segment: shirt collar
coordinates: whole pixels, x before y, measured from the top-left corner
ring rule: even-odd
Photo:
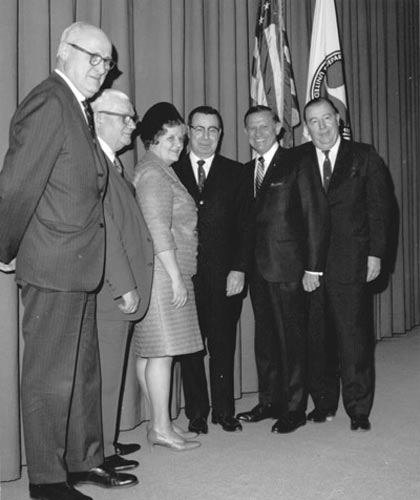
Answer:
[[[338,152],[339,147],[341,143],[341,136],[339,136],[335,144],[330,148],[329,152],[329,158],[331,162],[332,165],[334,165]],[[325,151],[320,149],[316,147],[315,146],[319,164],[322,164],[325,158],[325,154],[322,152]]]
[[[205,161],[204,168],[205,171],[208,172],[215,156],[215,154],[207,158],[201,158],[196,155],[192,150],[189,154],[191,163],[194,167],[197,167],[197,162],[201,159]]]
[[[86,98],[75,86],[71,81],[61,70],[57,69],[55,69],[55,71],[67,84],[68,85],[78,101],[81,104]]]
[[[113,164],[116,157],[115,153],[110,147],[101,137],[97,136],[97,138],[101,147],[101,148],[105,154],[111,162]]]
[[[262,156],[263,156],[264,160],[264,171],[269,166],[279,146],[279,145],[276,141],[273,145],[264,155],[257,155],[255,162],[257,163],[258,159]]]

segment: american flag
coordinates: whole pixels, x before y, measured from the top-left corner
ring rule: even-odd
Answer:
[[[281,0],[260,0],[258,11],[255,34],[255,41],[253,57],[251,83],[251,97],[252,105],[260,104],[268,106],[277,112],[284,130],[281,142],[284,147],[293,147],[293,128],[300,124],[299,110],[296,91],[294,82],[290,52],[285,27]]]
[[[334,0],[317,0],[315,7],[311,41],[306,98],[306,102],[316,97],[328,97],[334,104],[339,112],[343,125],[342,136],[346,139],[351,139],[351,131],[345,86],[343,57],[340,45],[335,4]],[[304,130],[304,138],[309,139],[309,134]]]

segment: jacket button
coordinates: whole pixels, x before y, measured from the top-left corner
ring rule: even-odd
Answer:
[[[200,206],[204,205],[204,201],[202,200],[200,200],[199,203],[199,205],[202,205]]]
[[[104,223],[100,223],[99,226],[100,228],[104,228]]]

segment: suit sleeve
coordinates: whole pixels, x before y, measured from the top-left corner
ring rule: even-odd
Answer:
[[[368,154],[366,197],[369,225],[369,255],[381,258],[385,255],[387,239],[387,232],[390,221],[391,193],[391,186],[389,173],[382,159],[376,152],[374,148],[370,147]]]
[[[64,138],[62,110],[62,106],[55,96],[49,96],[45,93],[40,93],[30,98],[19,107],[12,120],[10,128],[10,143],[0,176],[0,261],[7,263],[11,261],[17,254],[21,240],[41,198],[50,175],[61,149]]]
[[[120,230],[113,216],[112,205],[112,197],[107,194],[104,203],[104,212],[106,228],[106,249],[105,272],[105,282],[110,287],[112,296],[115,299],[136,288],[136,284],[134,276],[131,269],[130,262],[124,244],[123,238]]]
[[[304,167],[299,167],[297,172],[299,189],[300,193],[303,217],[306,225],[305,229],[306,241],[305,270],[313,272],[323,272],[325,266],[329,229],[328,203],[324,194],[316,183],[316,180],[308,165]]]

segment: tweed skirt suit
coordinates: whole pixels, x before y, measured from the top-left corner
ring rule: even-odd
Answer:
[[[137,197],[153,240],[154,250],[156,254],[150,303],[148,311],[143,320],[135,325],[135,351],[137,356],[150,357],[172,356],[196,352],[204,349],[198,323],[192,280],[192,276],[196,273],[197,245],[197,212],[195,202],[178,179],[172,168],[164,163],[152,152],[148,150],[136,167],[134,181]],[[175,249],[177,262],[188,293],[188,302],[177,310],[171,301],[173,297],[171,279],[159,259],[158,253]]]

